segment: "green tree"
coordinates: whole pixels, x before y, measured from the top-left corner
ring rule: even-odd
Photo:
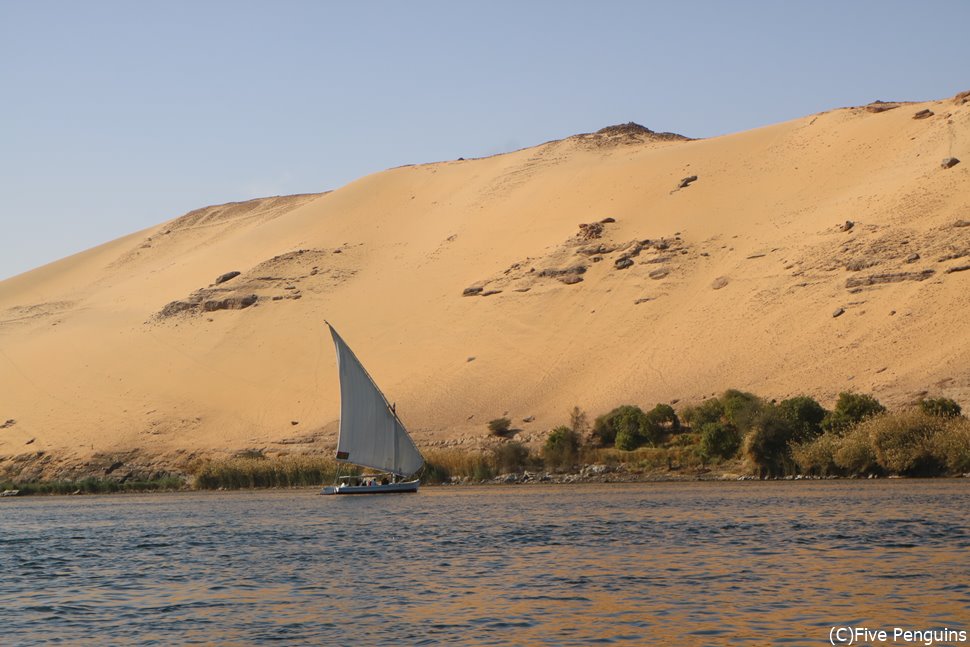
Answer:
[[[644,442],[650,435],[647,429],[649,422],[644,412],[638,407],[634,405],[622,405],[597,418],[594,424],[593,433],[602,445],[606,446],[616,444],[619,449],[626,447],[635,448]],[[622,441],[617,438],[622,433],[623,437]]]
[[[682,417],[687,424],[696,429],[701,429],[706,423],[719,423],[724,415],[724,407],[718,398],[710,398],[697,405],[685,407],[682,411]]]
[[[646,414],[652,423],[663,429],[669,430],[670,433],[678,433],[680,430],[680,421],[673,407],[667,404],[656,404],[656,406]]]
[[[569,427],[561,426],[554,429],[547,438],[543,450],[543,458],[547,466],[555,468],[572,466],[575,462],[578,455],[579,443],[578,434]]]
[[[778,410],[781,416],[791,424],[795,432],[795,439],[800,442],[822,434],[822,422],[828,412],[813,398],[806,396],[798,396],[781,401],[778,405]]]
[[[620,407],[621,411],[614,420],[616,431],[616,448],[626,451],[636,449],[646,442],[652,442],[656,435],[648,417],[639,407],[630,405]]]
[[[734,389],[729,389],[719,398],[724,410],[724,417],[744,434],[753,427],[766,405],[764,401],[756,395]]]
[[[700,429],[700,453],[707,459],[725,459],[735,457],[741,442],[741,437],[736,427],[729,423],[723,422],[707,422]]]
[[[822,430],[843,433],[853,426],[864,420],[886,411],[885,407],[871,395],[848,392],[841,392],[838,397],[834,410],[825,416],[822,422]]]

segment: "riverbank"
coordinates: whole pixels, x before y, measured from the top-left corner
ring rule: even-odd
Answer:
[[[882,475],[876,474],[843,476],[837,475],[829,475],[825,476],[800,474],[774,477],[770,476],[761,477],[729,471],[711,470],[704,470],[692,472],[674,471],[660,472],[656,471],[644,472],[630,471],[622,467],[614,468],[604,465],[587,465],[577,472],[564,473],[530,472],[502,474],[487,480],[476,480],[465,477],[457,477],[446,482],[434,484],[447,486],[452,485],[563,484],[664,482],[719,482],[742,481],[796,481],[902,479],[917,478],[921,480],[934,479],[970,478],[970,473],[955,475],[941,475],[929,477],[914,477],[895,475]]]
[[[761,478],[739,472],[740,464],[709,469],[640,470],[624,465],[586,464],[573,471],[525,471],[504,473],[482,479],[465,476],[456,476],[443,480],[422,481],[422,487],[503,486],[539,486],[543,485],[717,482],[758,481],[846,481],[850,480],[903,479],[934,480],[970,478],[970,473],[921,477],[876,474],[843,476],[839,475],[793,475]],[[243,480],[236,475],[226,486],[213,481],[200,484],[197,478],[173,476],[150,481],[119,482],[114,480],[89,478],[77,481],[24,482],[0,481],[0,497],[108,494],[145,494],[167,492],[194,492],[218,490],[223,491],[231,490],[314,489],[333,483],[333,479],[317,481],[302,479],[298,482],[284,483],[262,483]]]

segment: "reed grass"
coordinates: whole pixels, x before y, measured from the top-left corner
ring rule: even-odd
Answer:
[[[421,479],[427,483],[448,483],[452,477],[466,478],[479,481],[487,480],[495,476],[496,468],[493,457],[481,452],[470,452],[455,449],[437,450],[427,452],[425,458],[425,468]]]
[[[338,474],[347,475],[359,473],[358,468],[338,462],[331,457],[298,455],[287,455],[268,458],[251,456],[214,460],[207,460],[193,466],[191,470],[194,477],[194,486],[198,489],[230,489],[316,486],[332,483]]]
[[[7,490],[18,490],[20,495],[102,494],[107,493],[161,491],[169,491],[180,490],[186,488],[186,482],[182,477],[170,476],[149,480],[139,480],[121,481],[112,479],[88,478],[77,480],[64,480],[27,482],[5,481],[0,482],[0,491]]]

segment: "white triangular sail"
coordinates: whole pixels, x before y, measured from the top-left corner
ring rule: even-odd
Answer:
[[[340,384],[341,408],[337,455],[338,460],[389,472],[404,477],[414,474],[423,466],[424,460],[401,422],[379,389],[351,350],[328,322],[336,349]]]

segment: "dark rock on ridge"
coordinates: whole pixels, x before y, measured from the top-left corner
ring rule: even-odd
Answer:
[[[252,294],[242,297],[229,297],[217,300],[210,300],[202,302],[202,307],[205,312],[209,312],[227,309],[243,309],[255,304],[258,299],[257,295]]]
[[[922,281],[931,277],[935,274],[935,270],[929,269],[918,272],[901,272],[876,274],[860,277],[852,277],[846,280],[846,288],[862,287],[880,284],[901,282],[911,280],[918,281]]]

